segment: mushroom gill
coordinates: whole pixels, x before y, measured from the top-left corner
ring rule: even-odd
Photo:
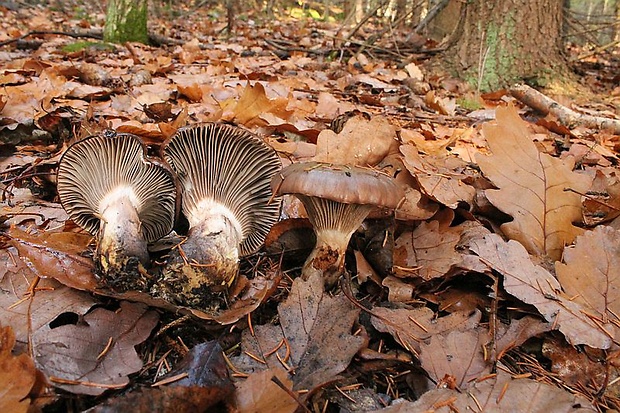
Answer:
[[[342,166],[313,162],[291,164],[272,179],[272,190],[277,195],[291,194],[299,198],[305,208],[316,235],[317,241],[315,247],[306,261],[302,270],[302,278],[307,279],[314,274],[321,274],[327,288],[334,286],[343,272],[347,247],[352,234],[358,229],[373,207],[392,209],[396,207],[404,195],[402,188],[398,186],[392,178],[375,170],[356,166]]]
[[[124,275],[135,276],[141,272],[139,266],[148,266],[149,260],[147,244],[161,238],[172,230],[176,209],[176,189],[172,173],[167,168],[146,156],[146,149],[138,137],[130,134],[104,134],[88,137],[69,146],[61,158],[57,176],[57,188],[61,203],[71,219],[78,225],[96,236],[97,244],[95,254],[95,260],[104,282],[111,287],[119,286]]]
[[[260,248],[268,231],[278,218],[281,200],[273,198],[270,186],[271,179],[282,167],[276,152],[259,138],[246,130],[230,125],[209,123],[182,128],[163,145],[163,157],[177,175],[182,196],[182,212],[189,224],[188,237],[172,251],[164,272],[165,284],[163,294],[167,298],[184,304],[201,306],[205,293],[227,290],[237,275],[239,257],[254,253]]]

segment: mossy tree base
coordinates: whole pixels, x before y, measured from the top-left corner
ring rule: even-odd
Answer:
[[[561,33],[563,0],[470,0],[466,2],[459,1],[462,19],[459,26],[453,32],[452,45],[444,55],[440,57],[442,65],[458,77],[465,80],[474,88],[482,92],[501,89],[524,80],[543,86],[551,80],[567,76],[570,71],[562,54]]]
[[[148,43],[147,20],[147,0],[109,0],[104,31],[104,41],[114,43],[135,42]]]

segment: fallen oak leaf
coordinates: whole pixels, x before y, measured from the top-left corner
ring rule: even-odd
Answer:
[[[300,405],[286,391],[276,384],[273,378],[277,378],[290,392],[293,392],[292,388],[293,384],[292,380],[287,376],[286,372],[280,369],[269,369],[251,374],[246,380],[237,383],[237,387],[234,400],[235,411],[241,413],[269,412],[286,413],[294,413]]]
[[[226,106],[231,106],[233,118],[236,123],[247,126],[264,126],[268,123],[259,117],[260,115],[267,112],[276,114],[280,118],[285,120],[289,118],[291,114],[286,108],[288,104],[288,99],[280,97],[275,99],[269,99],[266,95],[264,86],[259,81],[252,85],[248,83],[239,99],[236,103],[230,101],[222,103],[222,108],[226,110]]]
[[[234,385],[229,378],[221,346],[216,342],[212,341],[199,344],[192,348],[172,370],[150,388],[141,387],[136,391],[132,391],[108,399],[103,403],[89,410],[89,413],[130,411],[136,413],[169,412],[173,411],[184,412],[205,412],[221,401],[226,400],[234,390]]]
[[[454,330],[466,331],[474,329],[480,322],[481,314],[478,310],[472,313],[460,312],[455,312],[443,317],[437,318],[433,311],[426,307],[411,309],[392,309],[381,307],[373,307],[371,323],[379,332],[386,332],[393,336],[396,341],[400,343],[403,348],[416,355],[420,353],[422,344],[429,341],[433,336]]]
[[[574,345],[583,344],[596,348],[603,349],[609,348],[613,344],[609,334],[610,325],[598,325],[584,313],[584,308],[578,303],[573,301],[563,294],[561,286],[555,277],[548,271],[532,262],[526,250],[519,242],[512,240],[505,242],[498,234],[489,234],[481,238],[469,240],[469,249],[482,259],[487,266],[503,275],[503,287],[510,294],[526,303],[536,307],[546,321],[551,322],[566,338],[568,342]]]
[[[346,122],[341,132],[337,133],[329,129],[321,131],[317,139],[316,154],[313,160],[319,162],[347,165],[374,166],[380,163],[389,153],[397,152],[398,144],[395,127],[385,118],[381,116],[374,116],[371,120],[367,120],[362,114],[349,118]]]
[[[425,412],[446,413],[471,411],[489,413],[521,412],[536,413],[593,413],[597,411],[585,398],[570,393],[553,385],[529,379],[513,379],[510,374],[499,369],[496,376],[474,384],[465,392],[449,389],[435,389],[427,392],[414,402],[405,402],[393,405],[387,408],[368,413],[392,413]]]
[[[456,385],[460,389],[468,388],[471,382],[490,373],[492,365],[485,361],[483,350],[489,339],[489,331],[480,328],[462,331],[456,330],[451,331],[446,334],[437,334],[432,336],[429,343],[422,343],[419,357],[422,367],[435,382],[439,382],[447,375],[453,377]]]
[[[142,361],[136,352],[134,346],[144,341],[158,322],[158,314],[142,304],[125,302],[121,302],[120,310],[110,311],[103,308],[97,308],[83,317],[83,322],[73,325],[62,325],[42,334],[33,334],[33,345],[36,365],[47,375],[54,386],[76,394],[98,395],[111,388],[122,388],[129,383],[128,375],[142,369]]]
[[[463,180],[467,176],[461,172],[465,169],[465,162],[458,158],[448,155],[430,155],[421,157],[416,147],[410,144],[400,145],[400,151],[403,156],[403,162],[408,171],[414,176],[418,183],[422,192],[430,198],[453,209],[457,208],[459,202],[465,202],[471,205],[476,191],[473,187],[463,182]]]
[[[331,297],[324,293],[324,284],[321,275],[312,275],[306,282],[300,278],[295,279],[288,298],[277,307],[281,326],[265,325],[254,326],[254,332],[244,331],[241,342],[242,354],[232,360],[233,365],[243,373],[250,373],[267,369],[277,369],[294,372],[293,383],[293,390],[307,390],[311,393],[320,387],[338,378],[338,374],[345,370],[354,356],[365,343],[364,337],[352,335],[351,329],[359,314],[359,310],[343,294]]]
[[[587,312],[591,314],[602,323],[607,323],[613,320],[614,330],[614,338],[620,341],[620,329],[617,325],[620,312],[620,231],[607,226],[601,225],[591,231],[587,231],[576,239],[574,247],[566,248],[564,252],[564,263],[556,262],[556,270],[559,281],[567,295],[573,297],[574,301],[584,306]]]
[[[85,250],[84,240],[93,237],[72,233],[46,233],[38,235],[30,235],[12,226],[7,234],[10,238],[10,242],[18,251],[20,256],[38,276],[53,278],[65,285],[79,290],[92,291],[97,288],[97,281],[94,275],[94,265],[91,259],[79,255]]]
[[[496,108],[496,121],[484,124],[482,129],[491,151],[491,156],[478,155],[477,160],[482,171],[499,189],[485,191],[487,197],[497,208],[513,217],[513,221],[501,225],[502,231],[511,239],[519,241],[532,254],[549,256],[552,260],[558,260],[565,245],[572,243],[576,236],[584,231],[572,224],[582,219],[580,193],[584,193],[589,189],[592,178],[571,171],[575,162],[569,159],[564,161],[539,151],[532,139],[531,134],[513,106]],[[566,191],[568,187],[576,192]]]
[[[286,300],[278,306],[278,312],[284,333],[290,344],[292,361],[298,366],[294,377],[295,389],[307,389],[311,391],[332,380],[348,366],[353,357],[364,344],[364,337],[351,335],[351,329],[359,314],[359,309],[355,306],[342,294],[332,297],[324,293],[323,281],[321,275],[313,275],[306,281],[296,279]],[[324,343],[331,343],[328,348]]]
[[[394,247],[394,273],[400,277],[419,277],[426,281],[443,276],[454,266],[462,262],[461,254],[456,251],[456,247],[460,240],[462,227],[451,227],[434,220],[430,222],[422,222],[413,232],[405,232],[396,239]]]

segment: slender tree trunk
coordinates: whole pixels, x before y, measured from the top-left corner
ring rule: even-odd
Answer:
[[[104,30],[104,40],[112,43],[135,42],[148,43],[147,20],[147,0],[109,0],[108,5]]]
[[[497,90],[526,79],[533,80],[544,86],[547,80],[554,80],[569,73],[562,52],[561,33],[564,0],[470,0],[466,2],[461,2],[461,22],[454,31],[450,42],[451,46],[445,55],[443,64],[448,66],[453,73],[481,91]]]

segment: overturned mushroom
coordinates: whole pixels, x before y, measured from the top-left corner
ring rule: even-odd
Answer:
[[[278,219],[280,204],[278,199],[271,201],[270,180],[281,168],[280,160],[274,150],[253,134],[243,129],[230,125],[210,123],[196,125],[181,129],[164,144],[163,157],[176,173],[180,182],[182,197],[182,211],[189,224],[188,237],[172,252],[165,274],[168,298],[190,305],[200,305],[206,293],[225,290],[234,280],[237,274],[239,257],[254,253],[260,248],[269,229]]]
[[[302,275],[305,280],[313,273],[321,273],[327,287],[333,286],[343,272],[345,253],[352,234],[358,229],[373,207],[395,208],[404,196],[403,191],[391,177],[374,170],[353,166],[338,166],[313,162],[292,164],[284,169],[272,179],[272,191],[278,195],[293,194],[302,201],[315,232],[317,239],[316,246],[304,264]]]
[[[149,260],[147,245],[171,232],[174,223],[176,204],[176,189],[172,172],[162,165],[146,157],[146,148],[136,135],[104,132],[100,135],[91,136],[75,143],[68,148],[61,158],[57,178],[57,188],[61,203],[71,219],[78,225],[92,234],[96,234],[97,245],[95,253],[95,259],[106,283],[112,287],[125,285],[124,275],[135,277],[140,270],[140,264],[147,267]]]

